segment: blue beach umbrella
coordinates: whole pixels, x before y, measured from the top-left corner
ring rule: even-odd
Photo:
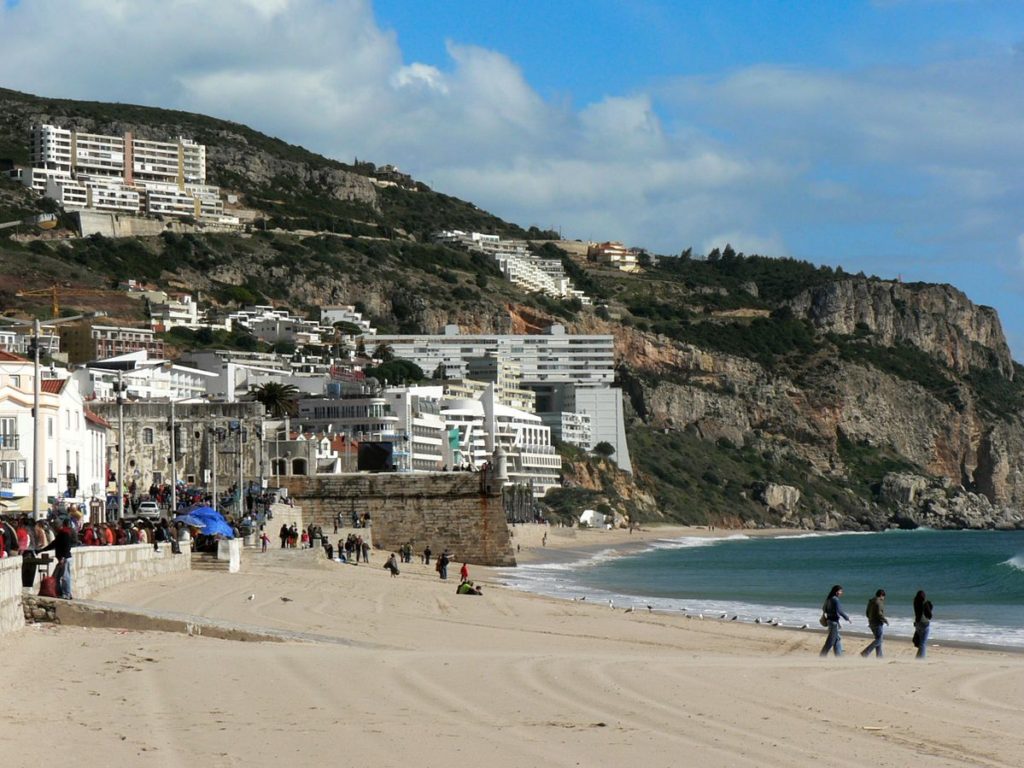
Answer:
[[[211,507],[207,506],[202,506],[189,511],[188,516],[199,521],[197,525],[205,535],[221,535],[227,538],[233,538],[234,536],[232,527],[226,521],[220,513]]]
[[[204,518],[197,517],[191,514],[182,514],[173,518],[173,522],[179,523],[183,523],[186,525],[196,527],[202,527],[205,522]]]

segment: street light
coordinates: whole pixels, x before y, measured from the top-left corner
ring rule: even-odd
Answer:
[[[39,494],[40,486],[40,472],[42,445],[42,420],[40,416],[41,385],[40,374],[40,347],[41,331],[43,327],[51,327],[88,318],[92,318],[105,316],[104,311],[42,321],[35,319],[30,321],[7,318],[0,318],[4,322],[11,325],[26,327],[32,326],[33,368],[33,455],[32,486],[32,520],[41,519]]]
[[[123,520],[125,516],[124,499],[125,455],[124,434],[124,401],[127,386],[124,382],[124,373],[158,369],[168,369],[173,366],[173,362],[165,360],[137,366],[135,360],[115,360],[86,363],[86,367],[91,369],[112,372],[116,372],[117,380],[115,387],[118,410],[118,494],[117,511],[118,521]],[[173,432],[172,434],[172,457],[173,455]],[[173,419],[173,404],[172,406],[172,421]]]

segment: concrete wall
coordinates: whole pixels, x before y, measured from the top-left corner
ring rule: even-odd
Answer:
[[[172,554],[170,544],[161,544],[158,552],[150,545],[133,545],[94,547],[78,547],[72,550],[72,592],[75,598],[86,599],[106,588],[121,583],[135,581],[155,576],[191,570],[191,558],[187,551],[178,555]]]
[[[417,554],[428,545],[437,554],[446,548],[459,560],[481,565],[506,566],[516,565],[502,503],[501,485],[484,472],[439,472],[435,473],[368,473],[281,478],[302,512],[305,523],[319,525],[326,531],[333,531],[333,522],[340,511],[347,523],[354,511],[359,516],[369,512],[371,519],[371,540],[375,548],[392,551],[409,541]]]
[[[22,557],[0,558],[0,635],[20,629],[25,625],[22,601],[22,590],[21,577]]]
[[[171,216],[166,217],[166,221],[150,218],[92,210],[80,210],[78,214],[80,234],[85,237],[95,233],[108,237],[158,236],[165,231],[180,233],[193,232],[201,233],[208,232],[240,232],[241,228],[236,226],[204,223],[202,227],[184,223]]]

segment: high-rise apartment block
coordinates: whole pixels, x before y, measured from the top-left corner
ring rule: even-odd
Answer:
[[[206,185],[206,147],[189,139],[181,138],[174,142],[160,142],[135,138],[130,132],[120,136],[98,135],[44,124],[33,127],[31,151],[32,168],[22,177],[25,184],[70,209],[89,209],[125,213],[141,213],[203,219],[220,219],[224,212],[219,187]]]

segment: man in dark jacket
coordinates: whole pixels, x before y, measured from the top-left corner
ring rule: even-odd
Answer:
[[[58,589],[58,597],[65,599],[72,599],[72,581],[71,564],[73,537],[69,522],[66,518],[60,524],[53,541],[49,545],[37,551],[44,551],[53,550],[57,559]]]
[[[878,588],[873,598],[868,601],[866,611],[869,627],[873,635],[873,640],[861,653],[861,657],[868,657],[873,649],[880,659],[883,655],[883,627],[889,623],[885,615],[885,601],[886,591]]]

